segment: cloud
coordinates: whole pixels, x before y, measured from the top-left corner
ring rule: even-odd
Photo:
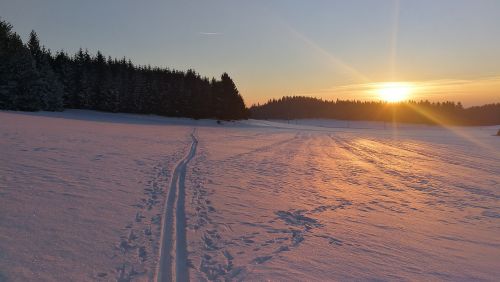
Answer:
[[[207,36],[214,36],[223,35],[223,33],[219,32],[200,32],[197,34]]]

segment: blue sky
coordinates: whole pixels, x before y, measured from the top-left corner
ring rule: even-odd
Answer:
[[[307,95],[325,98],[374,99],[365,90],[366,86],[386,81],[406,81],[419,86],[415,98],[462,100],[467,105],[500,101],[500,1],[494,0],[351,0],[347,1],[325,0],[260,0],[248,1],[238,0],[130,1],[126,0],[86,1],[62,0],[20,0],[10,1],[0,0],[0,17],[12,23],[15,30],[25,39],[32,28],[39,34],[44,45],[54,51],[63,49],[71,53],[82,47],[94,52],[99,49],[105,54],[115,57],[127,56],[137,63],[171,67],[182,70],[193,68],[204,76],[218,76],[223,72],[229,72],[248,104],[286,95]]]

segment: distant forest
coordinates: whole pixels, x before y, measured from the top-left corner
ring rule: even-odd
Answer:
[[[251,118],[262,119],[298,119],[317,118],[347,120],[353,120],[399,122],[431,124],[470,125],[500,125],[500,103],[464,108],[461,103],[449,102],[442,102],[432,103],[428,101],[410,101],[398,103],[376,102],[367,102],[344,100],[329,101],[315,98],[299,96],[285,97],[279,99],[273,99],[262,105],[253,105],[250,109]]]
[[[63,51],[53,54],[41,45],[36,33],[32,30],[28,42],[24,44],[19,35],[12,31],[12,25],[0,19],[0,109],[7,110],[36,111],[60,111],[65,108],[98,110],[102,111],[153,114],[177,117],[204,118],[213,118],[226,120],[247,118],[248,110],[234,83],[227,73],[222,74],[220,80],[205,78],[191,70],[185,72],[150,66],[137,66],[125,58],[120,59],[106,58],[99,50],[95,56],[81,49],[71,57]]]

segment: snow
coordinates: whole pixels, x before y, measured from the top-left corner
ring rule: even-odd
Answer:
[[[195,155],[198,141],[195,136],[193,129],[191,146],[189,152],[176,166],[171,177],[166,203],[166,208],[165,217],[162,222],[162,230],[161,235],[160,260],[157,272],[157,281],[189,281],[189,274],[187,256],[186,228],[185,205],[185,181],[187,166],[189,162]]]
[[[165,126],[146,117],[139,118],[128,115],[117,115],[80,111],[33,114],[0,112],[0,272],[8,281],[75,281],[103,279],[108,280],[119,276],[126,278],[133,270],[145,277],[153,276],[157,260],[160,224],[152,218],[162,214],[163,204],[161,199],[172,168],[188,149],[191,129],[181,126]],[[180,124],[186,120],[174,121]]]
[[[448,280],[456,281],[475,280],[495,281],[500,275],[500,140],[494,135],[499,127],[442,127],[324,120],[222,122],[220,126],[214,121],[69,110],[62,113],[30,113],[0,112],[0,280],[17,281],[119,280],[148,281],[156,279],[164,272],[171,278],[198,280]],[[169,242],[171,246],[165,252],[159,250]]]

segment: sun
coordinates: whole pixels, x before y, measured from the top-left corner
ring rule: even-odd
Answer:
[[[394,103],[396,102],[400,102],[407,99],[410,95],[412,91],[412,85],[408,83],[398,82],[387,82],[385,83],[381,83],[376,86],[376,92],[381,100],[388,102]]]

